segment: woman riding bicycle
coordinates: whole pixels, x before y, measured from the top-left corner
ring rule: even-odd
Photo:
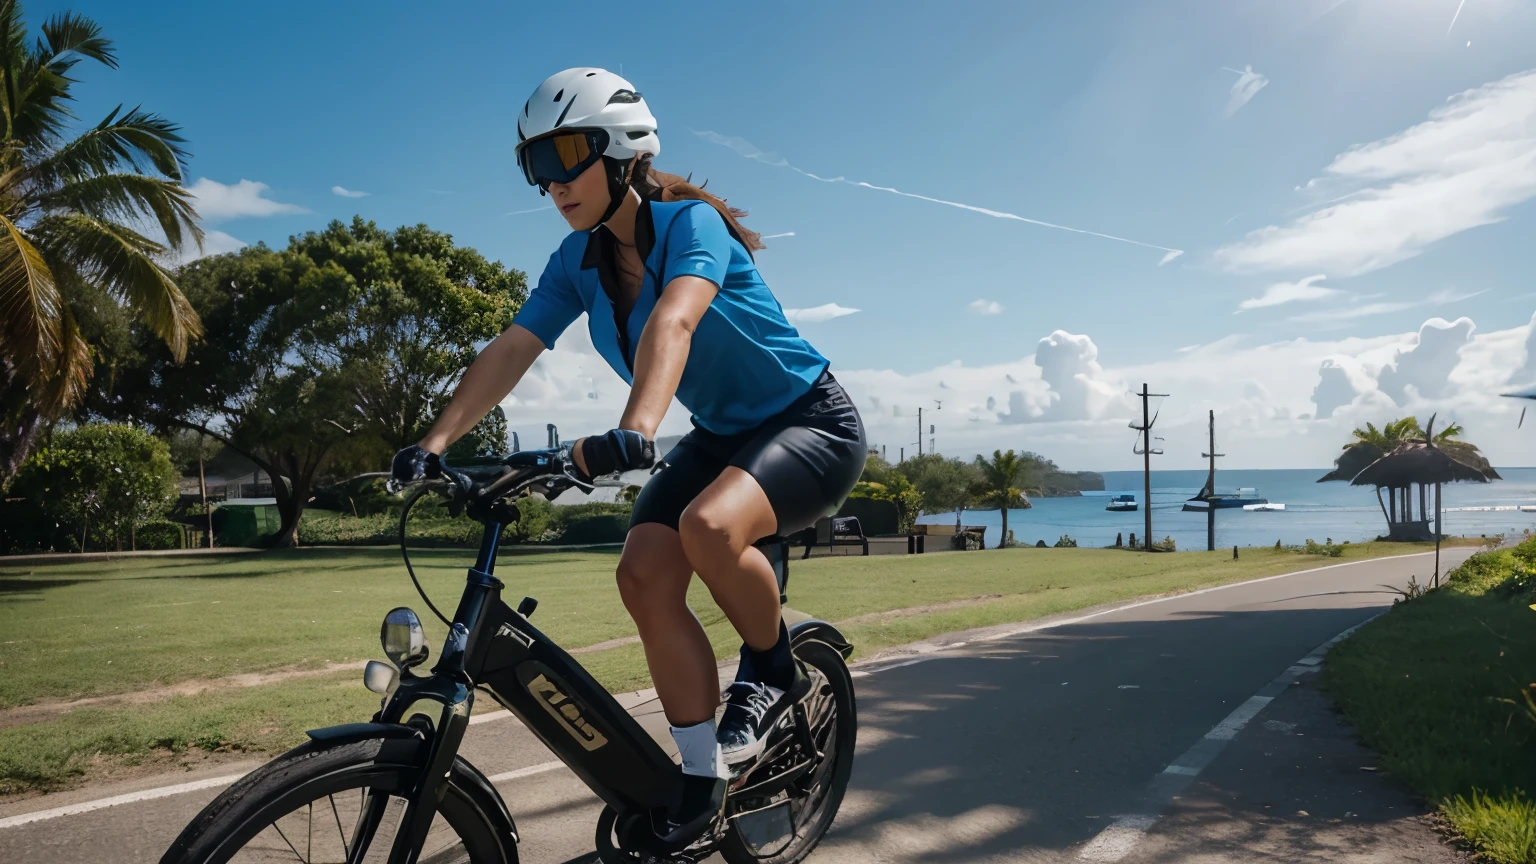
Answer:
[[[584,311],[596,350],[633,389],[616,429],[575,443],[574,461],[589,477],[653,467],[655,433],[674,396],[692,413],[693,430],[669,453],[636,502],[616,576],[623,602],[637,625],[652,678],[682,757],[685,786],[662,839],[677,844],[702,834],[723,807],[730,765],[755,758],[767,731],[810,685],[792,656],[772,566],[753,543],[763,537],[802,530],[838,508],[862,473],[867,448],[860,416],[818,352],[790,324],[754,265],[752,251],[764,247],[722,200],[650,165],[660,149],[655,118],[631,83],[602,69],[578,68],[556,73],[537,88],[519,114],[517,158],[527,180],[551,197],[573,231],[554,253],[512,325],[479,354],[426,438],[395,455],[395,479],[408,482],[433,472],[439,455],[507,396],[541,353]],[[692,574],[697,573],[745,642],[718,730],[714,718],[720,697],[712,649],[704,630],[685,602]]]

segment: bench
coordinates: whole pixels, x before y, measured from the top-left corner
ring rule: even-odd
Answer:
[[[858,517],[822,517],[814,526],[794,535],[794,542],[805,545],[802,560],[809,557],[814,547],[824,545],[833,550],[839,545],[860,547],[862,556],[869,556],[869,543]]]
[[[962,526],[957,530],[956,526],[945,524],[918,524],[913,526],[912,535],[917,536],[943,537],[951,540],[958,534],[969,534],[975,536],[980,548],[985,549],[985,539],[986,526]]]

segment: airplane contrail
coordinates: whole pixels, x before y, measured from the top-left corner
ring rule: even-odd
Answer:
[[[1459,18],[1459,15],[1465,4],[1466,0],[1460,0],[1459,4],[1451,22],[1447,30],[1447,35],[1449,35],[1454,27],[1454,25]]]
[[[538,212],[553,209],[553,205],[546,205],[542,207],[507,212],[502,215],[507,216],[525,215]]]
[[[777,167],[784,167],[811,179],[826,183],[842,183],[970,211],[997,218],[1018,221],[1039,226],[1097,237],[1166,252],[1157,266],[1165,264],[1184,254],[1182,250],[1025,217],[1015,214],[907,192],[896,189],[848,179],[841,176],[829,178],[819,176],[799,168],[780,158],[773,158],[744,139],[722,135],[711,131],[692,130],[701,138],[733,150],[743,157]]]

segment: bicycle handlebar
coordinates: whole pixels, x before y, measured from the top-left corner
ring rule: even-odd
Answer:
[[[439,461],[440,475],[425,480],[445,482],[447,497],[461,500],[487,502],[537,484],[543,484],[545,497],[552,498],[568,488],[575,487],[590,492],[596,484],[577,479],[569,445],[560,447],[517,452],[485,461],[455,466]],[[391,479],[388,486],[392,491],[398,491],[407,485]]]

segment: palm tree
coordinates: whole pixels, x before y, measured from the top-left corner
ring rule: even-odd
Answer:
[[[72,13],[58,13],[41,26],[41,35],[30,48],[18,0],[0,0],[0,237],[0,473],[0,487],[9,481],[28,453],[39,430],[80,400],[92,372],[92,350],[79,328],[70,304],[88,292],[105,293],[133,312],[181,358],[201,329],[198,318],[164,264],[188,243],[202,245],[191,196],[182,186],[186,156],[178,126],[139,108],[112,110],[103,120],[72,139],[66,134],[73,100],[71,71],[82,59],[117,67],[115,51],[94,21]],[[145,236],[144,231],[157,231],[163,241]]]
[[[1002,523],[1001,534],[996,549],[1006,548],[1008,533],[1008,510],[1012,508],[1029,507],[1029,503],[1022,490],[1027,484],[1029,469],[1032,463],[1023,456],[1010,449],[1005,453],[997,449],[990,460],[977,455],[975,463],[982,476],[972,494],[980,504],[1000,508]]]
[[[1428,434],[1415,417],[1410,416],[1389,422],[1379,430],[1372,424],[1353,430],[1354,439],[1347,444],[1335,463],[1335,468],[1316,482],[1353,481],[1367,469],[1389,455],[1427,446],[1441,450],[1457,462],[1489,480],[1499,477],[1475,445],[1459,439],[1465,429],[1453,422],[1434,432],[1435,417],[1430,417]],[[1429,506],[1427,485],[1414,479],[1402,479],[1385,486],[1376,485],[1377,496],[1391,536],[1395,523],[1413,523],[1414,506],[1412,484],[1419,482],[1419,511],[1423,522],[1428,520]],[[1388,491],[1387,501],[1382,500],[1381,491],[1385,487]]]

